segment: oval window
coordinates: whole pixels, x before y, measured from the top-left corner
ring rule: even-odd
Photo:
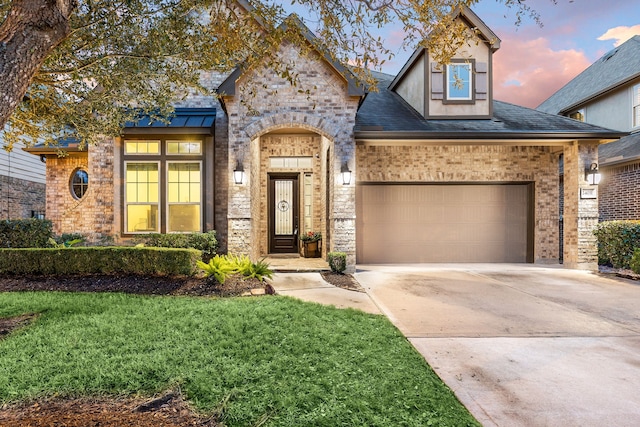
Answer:
[[[86,193],[88,189],[88,173],[82,169],[78,169],[73,172],[71,179],[71,194],[77,199],[81,199]]]

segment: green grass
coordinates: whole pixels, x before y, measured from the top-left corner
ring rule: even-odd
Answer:
[[[254,425],[266,417],[268,426],[461,426],[478,424],[405,339],[386,318],[350,310],[340,310],[283,297],[220,299],[133,296],[120,294],[0,293],[0,318],[31,312],[41,313],[36,322],[0,341],[0,403],[49,396],[150,395],[178,386],[202,413],[223,410],[223,420],[229,427]]]

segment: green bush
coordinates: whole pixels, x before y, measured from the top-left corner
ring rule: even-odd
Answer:
[[[332,271],[338,273],[343,273],[346,269],[346,259],[347,255],[343,252],[329,252],[327,255],[329,265]]]
[[[158,233],[139,235],[134,238],[134,242],[138,243],[142,243],[147,246],[171,248],[192,248],[202,251],[202,256],[203,260],[207,261],[216,254],[218,244],[215,231],[210,231],[203,233],[182,233],[162,234]]]
[[[198,260],[197,266],[202,269],[206,276],[212,276],[222,285],[228,277],[233,274],[240,274],[244,277],[251,278],[257,278],[261,283],[267,278],[273,278],[273,271],[269,269],[269,264],[263,260],[253,263],[250,258],[245,255],[241,256],[227,255],[216,255],[206,263]]]
[[[630,262],[634,253],[634,249],[640,247],[640,221],[607,221],[599,224],[594,232],[598,242],[598,259],[601,264],[608,264],[616,268],[630,268]]]
[[[20,220],[0,220],[0,248],[41,248],[49,246],[49,239],[53,237],[52,230],[52,223],[50,220],[38,219],[22,219]]]
[[[72,275],[77,274],[123,274],[146,275],[166,275],[171,276],[194,275],[197,271],[196,262],[201,258],[201,252],[193,249],[130,247],[70,247],[62,248],[0,249],[0,274]]]
[[[640,248],[636,248],[630,261],[630,267],[633,272],[637,274],[640,274]]]

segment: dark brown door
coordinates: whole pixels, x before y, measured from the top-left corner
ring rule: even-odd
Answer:
[[[299,198],[298,179],[298,174],[274,174],[269,176],[269,201],[268,206],[269,212],[269,249],[270,253],[298,253]]]

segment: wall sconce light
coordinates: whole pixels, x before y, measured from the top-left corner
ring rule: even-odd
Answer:
[[[239,159],[233,172],[233,175],[235,184],[242,184],[244,179],[244,169],[242,164]]]
[[[585,178],[587,182],[591,185],[598,185],[601,179],[601,175],[599,172],[597,163],[592,163],[589,167],[585,169]]]
[[[342,165],[341,169],[341,173],[343,185],[349,185],[351,181],[352,172],[349,169],[347,164],[346,162]]]

